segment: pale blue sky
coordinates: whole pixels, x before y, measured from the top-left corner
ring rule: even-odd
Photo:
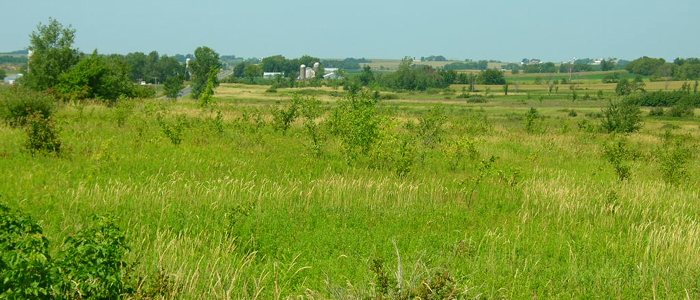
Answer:
[[[196,47],[206,45],[220,53],[246,57],[262,57],[281,54],[291,58],[306,54],[324,58],[364,57],[369,58],[398,58],[409,56],[443,55],[451,59],[493,59],[507,61],[519,61],[523,58],[538,58],[548,61],[565,61],[575,57],[612,57],[633,59],[644,55],[669,59],[700,56],[700,0],[655,1],[641,0],[574,1],[568,0],[450,0],[416,1],[403,0],[247,1],[203,0],[199,1],[165,0],[157,1],[47,0],[1,1],[0,8],[4,25],[0,33],[0,53],[28,47],[29,36],[39,22],[46,23],[51,16],[65,25],[71,24],[76,31],[76,46],[86,53],[96,48],[102,53],[148,52],[155,50],[162,54],[192,53]]]

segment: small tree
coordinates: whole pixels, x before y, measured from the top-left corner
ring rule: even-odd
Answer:
[[[251,64],[251,65],[246,66],[245,71],[245,76],[249,78],[250,79],[250,83],[253,84],[255,78],[260,76],[262,73],[262,68],[258,65]]]
[[[45,118],[40,112],[34,112],[27,120],[26,131],[28,139],[25,145],[28,150],[33,154],[40,152],[51,152],[60,153],[62,144],[58,136],[58,130],[52,117]]]
[[[184,88],[184,78],[181,76],[172,76],[167,78],[164,84],[164,88],[166,97],[173,99],[176,99],[179,95],[180,91]]]
[[[608,107],[603,110],[603,119],[601,125],[602,128],[605,132],[612,133],[616,132],[625,133],[635,132],[641,128],[641,109],[630,101],[614,102],[610,101]]]
[[[30,43],[29,50],[33,52],[27,63],[28,73],[21,79],[27,86],[38,91],[44,91],[53,87],[59,83],[59,76],[78,63],[80,55],[77,49],[72,48],[76,31],[69,26],[65,27],[56,20],[50,18],[47,25],[38,24],[36,31],[30,35]]]

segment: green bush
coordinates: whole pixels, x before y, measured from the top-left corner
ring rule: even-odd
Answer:
[[[630,101],[614,102],[610,101],[608,107],[602,111],[603,119],[601,122],[601,127],[605,132],[610,133],[618,132],[619,133],[628,133],[638,131],[641,127],[641,111],[639,107]]]
[[[649,116],[662,116],[664,115],[664,111],[663,108],[659,107],[655,107],[657,108],[652,108],[649,113]]]
[[[149,283],[128,273],[134,268],[124,258],[129,250],[126,237],[112,218],[94,215],[90,218],[90,222],[85,228],[70,236],[63,242],[55,258],[49,255],[49,242],[38,223],[30,216],[11,209],[0,203],[0,299],[119,299],[123,298],[154,299],[170,294],[173,290],[172,283],[162,269]]]
[[[126,281],[127,277],[125,273],[129,266],[124,260],[124,256],[129,249],[126,242],[126,237],[116,225],[114,219],[95,215],[91,218],[91,222],[88,227],[80,231],[74,236],[68,237],[63,244],[64,249],[57,255],[56,262],[59,267],[57,271],[59,279],[55,286],[58,294],[70,299],[118,299],[121,295],[133,293],[134,289]]]
[[[39,113],[46,118],[50,117],[56,108],[56,101],[52,96],[38,92],[19,86],[12,86],[0,92],[0,117],[7,123],[12,126],[21,126],[25,124],[29,116],[35,113]]]
[[[654,152],[660,164],[660,169],[663,180],[667,183],[673,185],[678,185],[688,179],[689,175],[686,166],[692,157],[693,152],[689,140],[689,136],[675,136],[668,130],[663,137],[663,144]]]
[[[623,181],[631,176],[630,167],[624,161],[632,156],[628,148],[627,141],[623,138],[618,138],[605,143],[603,146],[603,156],[613,167],[620,181]]]
[[[62,143],[58,136],[58,130],[52,117],[46,118],[40,112],[35,112],[27,118],[26,131],[28,138],[24,146],[33,154],[40,152],[51,152],[60,153]]]
[[[48,240],[43,234],[41,227],[29,216],[10,210],[7,206],[0,204],[0,299],[51,299],[52,270],[51,259],[48,253]]]
[[[689,103],[685,102],[679,102],[670,109],[669,108],[668,114],[669,116],[679,118],[687,117],[691,117],[694,116],[694,109]]]
[[[338,106],[331,114],[328,122],[331,133],[337,135],[340,139],[344,154],[350,162],[359,156],[368,154],[379,135],[380,118],[376,109],[376,100],[366,93],[356,96],[350,95],[346,98],[338,101]]]

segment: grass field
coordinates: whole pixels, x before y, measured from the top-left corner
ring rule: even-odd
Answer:
[[[624,159],[632,177],[620,182],[611,164],[603,156],[604,145],[621,137],[588,130],[585,124],[599,124],[601,111],[613,98],[614,84],[583,83],[577,89],[579,98],[589,91],[592,99],[572,101],[568,84],[550,96],[545,86],[525,83],[505,97],[500,86],[493,86],[486,103],[471,103],[458,97],[462,87],[430,93],[393,93],[396,99],[380,101],[376,108],[386,132],[381,133],[378,151],[396,151],[396,139],[406,138],[406,156],[385,158],[388,166],[409,156],[410,170],[402,173],[366,157],[348,161],[342,141],[324,125],[346,92],[329,88],[279,89],[277,93],[266,93],[267,87],[224,83],[217,90],[214,108],[200,109],[194,100],[136,100],[131,108],[114,108],[94,103],[85,106],[63,104],[56,114],[65,151],[60,156],[30,153],[23,147],[26,137],[24,130],[0,124],[0,201],[37,219],[55,251],[63,239],[87,225],[91,214],[115,215],[131,246],[128,258],[138,275],[151,276],[162,268],[172,286],[167,298],[198,299],[371,299],[394,298],[411,293],[428,297],[452,296],[462,299],[700,299],[700,163],[696,155],[683,165],[688,175],[677,185],[664,181],[660,156],[666,130],[696,151],[700,135],[699,118],[646,117],[640,132],[623,135],[631,154]],[[285,134],[273,129],[272,109],[287,107],[294,92],[321,99],[323,113],[317,121],[322,139],[320,155],[315,154],[304,121],[296,120]],[[439,107],[446,119],[435,142],[427,145],[420,140],[416,126]],[[184,114],[186,120],[181,145],[172,144],[157,120],[159,114],[167,123]],[[540,116],[526,129],[527,112],[534,107]],[[668,88],[662,82],[646,84],[648,90]],[[671,82],[668,89],[678,88],[681,83]],[[593,96],[602,89],[604,100]],[[483,95],[487,86],[476,87]]]

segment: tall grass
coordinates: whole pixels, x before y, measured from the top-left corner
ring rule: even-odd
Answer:
[[[84,228],[91,213],[115,215],[130,244],[129,260],[136,263],[137,274],[153,274],[161,268],[175,287],[170,297],[188,299],[278,299],[302,297],[313,299],[360,299],[377,296],[377,274],[371,270],[374,259],[381,259],[394,291],[414,292],[432,281],[434,274],[448,274],[458,298],[673,298],[698,298],[700,216],[700,162],[691,159],[686,166],[689,180],[669,186],[660,175],[653,151],[662,143],[660,126],[651,119],[640,132],[628,135],[628,144],[640,154],[629,162],[631,178],[621,182],[601,154],[607,135],[580,131],[561,109],[567,102],[540,109],[542,132],[528,134],[522,121],[529,106],[513,104],[508,98],[495,99],[481,111],[467,110],[479,106],[463,103],[444,107],[447,120],[442,126],[444,139],[419,150],[424,154],[406,175],[364,164],[347,164],[338,138],[329,137],[320,155],[309,150],[302,120],[293,121],[286,134],[273,130],[271,110],[257,101],[219,101],[216,108],[223,130],[213,128],[214,112],[197,110],[194,102],[158,103],[153,100],[135,101],[128,117],[114,118],[114,109],[91,104],[80,110],[63,106],[55,115],[62,128],[63,153],[60,157],[32,154],[22,148],[25,138],[22,128],[0,127],[0,192],[2,201],[35,217],[49,238],[57,241]],[[433,103],[401,105],[379,104],[379,113],[400,123],[416,122]],[[459,167],[452,167],[446,150],[450,142],[461,139],[478,139],[472,154],[467,153]],[[180,145],[173,145],[161,129],[158,122],[174,122],[179,115],[187,115]],[[691,134],[687,142],[697,144],[700,132],[692,119],[675,121],[683,126],[677,132]],[[259,119],[245,118],[252,106],[259,110]],[[606,104],[605,100],[588,104],[594,112]]]

